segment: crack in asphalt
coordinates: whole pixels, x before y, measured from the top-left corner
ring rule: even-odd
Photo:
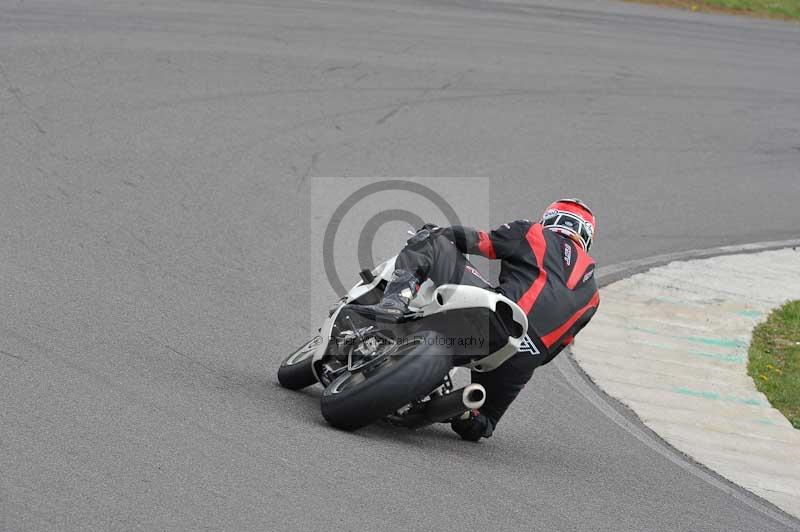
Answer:
[[[0,76],[2,76],[5,82],[7,90],[13,97],[22,109],[23,108],[26,113],[29,120],[38,132],[43,135],[47,133],[46,131],[33,116],[33,111],[27,103],[21,93],[21,91],[18,87],[14,86],[9,77],[4,66],[0,63]]]

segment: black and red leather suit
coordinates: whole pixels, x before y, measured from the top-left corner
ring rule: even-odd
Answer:
[[[412,273],[420,280],[430,279],[436,284],[455,282],[495,290],[517,303],[528,316],[528,340],[523,342],[523,349],[494,371],[483,373],[473,372],[473,381],[482,384],[487,389],[487,400],[481,411],[491,423],[489,434],[510,405],[530,379],[535,368],[551,361],[591,319],[599,305],[599,295],[594,276],[595,261],[571,239],[543,227],[540,223],[518,220],[501,226],[489,233],[467,227],[455,226],[433,231],[421,238],[412,238],[396,259],[395,267]],[[479,254],[487,258],[501,261],[498,286],[493,288],[463,254]]]

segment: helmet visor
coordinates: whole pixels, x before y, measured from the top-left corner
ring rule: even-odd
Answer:
[[[580,238],[583,243],[587,252],[591,246],[593,237],[593,229],[590,224],[586,222],[581,218],[571,213],[562,211],[549,211],[543,216],[542,225],[546,227],[554,226],[566,231]]]

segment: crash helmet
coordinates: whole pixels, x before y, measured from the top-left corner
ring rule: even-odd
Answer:
[[[542,216],[541,222],[543,226],[553,231],[564,235],[574,241],[587,252],[592,244],[596,226],[596,220],[591,210],[582,200],[574,198],[556,200],[548,206]]]

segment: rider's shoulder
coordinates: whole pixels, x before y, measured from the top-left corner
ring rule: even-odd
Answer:
[[[517,230],[522,229],[526,230],[532,226],[536,222],[526,219],[519,219],[509,222],[505,223],[500,226],[500,229],[511,230]]]
[[[530,220],[519,219],[510,222],[504,223],[495,229],[494,234],[501,238],[513,240],[520,239],[524,239],[532,224]]]

